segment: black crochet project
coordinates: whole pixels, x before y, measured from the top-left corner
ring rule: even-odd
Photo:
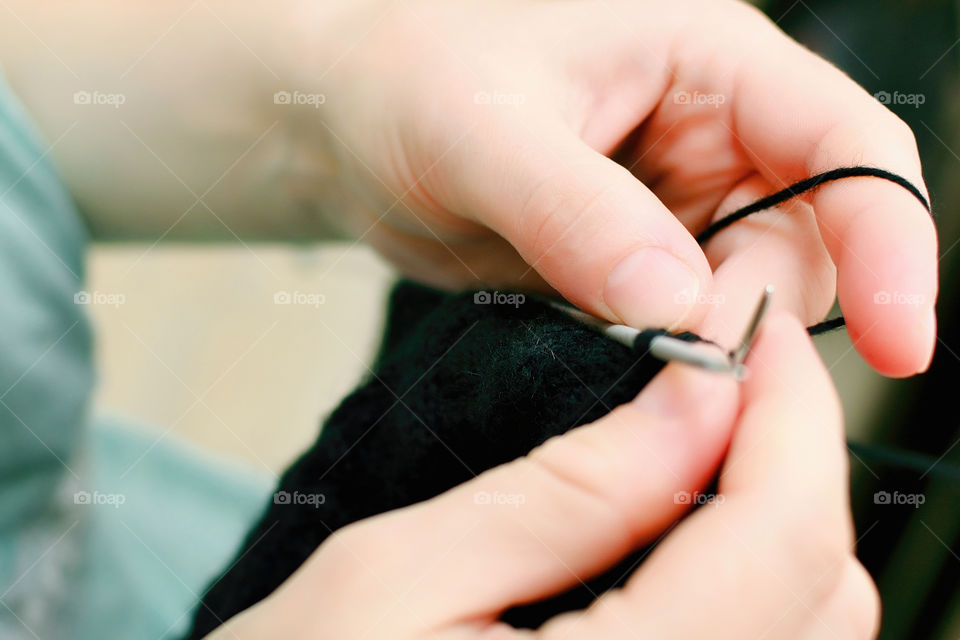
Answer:
[[[639,335],[633,350],[568,317],[543,300],[527,297],[523,303],[503,304],[507,296],[476,293],[450,295],[402,282],[392,293],[386,335],[370,379],[349,395],[327,420],[316,443],[282,476],[275,498],[248,537],[231,568],[210,587],[197,611],[190,638],[202,638],[229,618],[268,596],[334,531],[354,521],[431,498],[487,470],[522,456],[549,438],[602,417],[613,408],[632,399],[665,364],[646,353],[650,339],[664,331],[648,331]],[[508,611],[503,619],[518,627],[535,628],[558,612],[585,608],[596,595],[622,583],[646,551],[640,550],[604,575],[559,597]],[[294,493],[323,496],[322,504],[285,500]]]

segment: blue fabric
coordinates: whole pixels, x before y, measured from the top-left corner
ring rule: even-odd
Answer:
[[[0,638],[159,639],[183,633],[200,592],[233,554],[270,491],[269,479],[215,461],[166,436],[113,419],[89,417],[90,396],[95,383],[91,327],[82,303],[84,254],[89,237],[80,215],[46,155],[49,147],[36,135],[25,113],[0,78],[0,431]]]

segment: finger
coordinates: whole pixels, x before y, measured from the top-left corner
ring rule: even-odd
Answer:
[[[935,341],[934,303],[937,291],[937,261],[936,232],[929,214],[915,197],[900,186],[876,177],[850,178],[821,186],[811,198],[823,239],[838,269],[838,294],[850,334],[862,355],[878,370],[889,375],[910,375],[928,367]],[[734,128],[746,152],[754,158],[758,170],[773,184],[778,186],[833,168],[858,165],[877,167],[899,174],[924,191],[920,162],[913,135],[905,124],[841,72],[774,29],[768,28],[768,55],[750,58],[737,72],[738,91],[733,107]]]
[[[701,312],[696,302],[698,292],[710,286],[711,272],[701,250],[687,230],[661,202],[627,170],[591,148],[570,132],[568,124],[546,120],[536,124],[499,120],[473,148],[469,171],[459,171],[456,177],[458,210],[465,211],[506,238],[547,282],[577,306],[610,320],[640,328],[692,326]],[[478,158],[474,149],[483,149]]]
[[[387,225],[380,225],[376,233],[370,233],[368,243],[398,268],[405,277],[442,289],[456,291],[467,285],[535,292],[554,297],[558,294],[517,254],[515,249],[501,237],[492,232],[461,242],[453,240],[438,243],[435,237],[391,228]]]
[[[734,345],[741,337],[765,286],[772,284],[776,292],[771,301],[771,309],[790,311],[808,327],[824,319],[834,302],[836,287],[836,270],[821,240],[811,205],[801,201],[791,201],[779,206],[776,215],[758,216],[741,221],[707,244],[706,254],[714,270],[713,285],[702,301],[709,308],[696,331],[700,335],[724,345]],[[770,185],[757,175],[734,189],[719,209],[718,218],[770,192]]]
[[[855,558],[850,557],[845,564],[842,577],[832,593],[809,622],[806,630],[798,635],[795,630],[782,636],[793,639],[797,638],[801,640],[834,640],[838,638],[853,640],[869,640],[876,637],[880,624],[880,600],[876,585],[864,567]]]
[[[787,624],[803,624],[810,611],[831,591],[851,546],[851,527],[847,512],[845,462],[839,406],[828,376],[801,324],[788,314],[775,314],[767,321],[748,361],[750,374],[743,388],[743,407],[720,478],[721,495],[688,518],[662,542],[621,591],[602,596],[586,612],[560,617],[543,628],[545,638],[562,637],[574,626],[587,637],[732,638],[759,637],[785,615]]]
[[[818,499],[812,507],[830,509],[823,514],[848,525],[847,459],[840,403],[831,379],[803,327],[795,318],[785,314],[775,314],[762,327],[758,345],[753,349],[747,362],[750,372],[743,388],[745,406],[720,477],[720,490],[725,493],[775,493],[781,498]]]
[[[437,624],[491,618],[514,604],[532,601],[577,585],[610,566],[672,523],[687,505],[675,498],[676,491],[692,491],[708,481],[715,472],[727,443],[737,406],[737,386],[730,378],[671,364],[635,400],[596,422],[552,439],[526,457],[493,470],[426,503],[381,516],[344,530],[317,560],[319,575],[370,574],[370,581],[387,584],[390,592],[404,593],[405,608],[413,612],[438,612]],[[335,566],[354,554],[365,560],[338,571]],[[332,553],[338,544],[351,553]]]

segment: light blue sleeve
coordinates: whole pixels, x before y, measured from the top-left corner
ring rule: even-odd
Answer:
[[[0,638],[91,639],[173,638],[184,632],[198,596],[234,552],[271,489],[267,479],[212,460],[174,441],[115,420],[89,418],[89,403],[95,379],[92,358],[92,332],[82,304],[84,249],[88,239],[82,219],[47,157],[49,147],[34,132],[29,120],[0,76],[0,448]]]

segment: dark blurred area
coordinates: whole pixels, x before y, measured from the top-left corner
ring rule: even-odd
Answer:
[[[945,1],[847,1],[786,0],[761,3],[766,13],[788,33],[841,68],[907,122],[915,132],[940,236],[941,286],[938,308],[939,334],[936,354],[929,373],[911,380],[884,381],[869,398],[880,409],[873,411],[868,434],[858,436],[865,445],[851,452],[853,504],[858,537],[858,554],[879,585],[883,601],[882,640],[960,639],[960,472],[960,430],[955,398],[960,380],[960,325],[956,305],[960,231],[954,212],[960,202],[960,108],[958,3]]]

